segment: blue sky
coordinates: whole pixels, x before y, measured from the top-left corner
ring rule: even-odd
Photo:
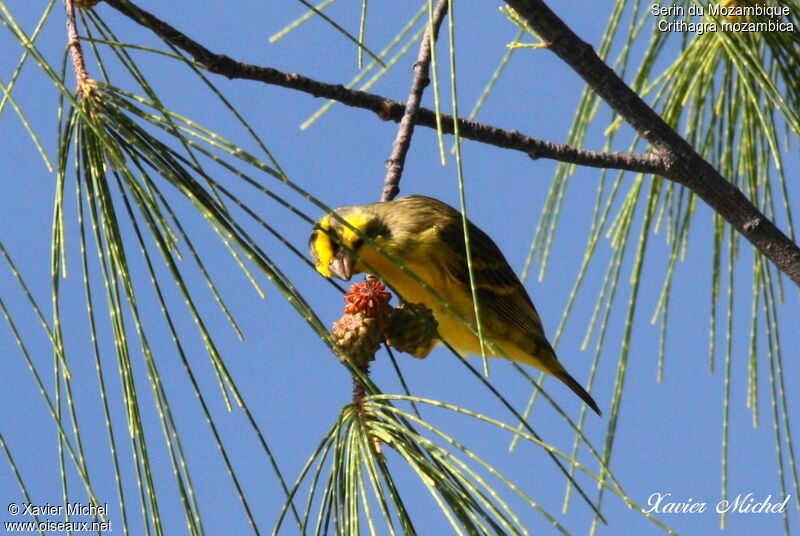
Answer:
[[[708,350],[712,216],[709,208],[699,203],[686,259],[677,265],[671,300],[664,382],[656,382],[660,326],[649,323],[660,292],[669,250],[662,233],[652,237],[637,303],[630,357],[610,467],[627,494],[644,506],[653,494],[671,494],[672,500],[708,503],[705,514],[661,514],[660,519],[681,534],[779,534],[785,523],[779,514],[730,514],[724,533],[713,510],[720,498],[724,360],[719,352],[714,373],[709,375]],[[294,478],[350,396],[350,376],[296,312],[262,276],[257,276],[268,297],[262,300],[203,218],[175,191],[168,195],[246,337],[240,342],[211,297],[196,267],[184,260],[187,281],[228,368],[287,479]],[[292,181],[332,207],[377,201],[396,126],[367,112],[338,105],[307,131],[298,127],[325,101],[257,82],[211,78],[249,121]],[[213,50],[247,62],[300,73],[330,83],[345,83],[357,72],[355,47],[321,20],[312,20],[276,44],[267,38],[303,13],[301,4],[246,1],[231,4],[140,3]],[[130,243],[143,320],[183,443],[207,534],[246,534],[249,526],[154,298],[134,241]],[[0,200],[0,238],[48,317],[50,313],[50,241],[55,181],[11,108],[0,117]],[[516,270],[521,271],[556,164],[465,140],[463,166],[470,218],[493,237]],[[759,427],[753,427],[753,412],[746,407],[752,248],[744,241],[736,270],[728,492],[783,501],[777,467],[767,355],[763,331],[759,335]],[[0,429],[35,504],[62,504],[55,426],[7,323],[0,323],[1,399]],[[87,335],[73,180],[67,185],[68,277],[61,281],[64,330],[85,449],[96,494],[108,502],[115,533],[122,529],[94,361]],[[517,51],[478,120],[556,142],[564,141],[583,86],[578,77],[548,51]],[[267,458],[241,409],[227,411],[208,356],[178,292],[172,285],[166,293],[193,370],[262,533],[269,533],[284,498]],[[568,514],[560,514],[565,481],[542,450],[529,445],[507,452],[510,436],[472,420],[432,408],[426,416],[509,475],[574,534],[586,533],[592,518],[588,507],[574,496]],[[550,265],[543,280],[526,282],[550,336],[554,334],[583,257],[600,171],[578,168],[568,188]],[[458,87],[462,114],[468,113],[516,32],[492,2],[457,3]],[[134,56],[167,106],[255,152],[253,143],[213,96],[182,64],[139,52]],[[397,359],[413,394],[454,404],[513,424],[513,417],[443,348],[422,361],[398,354]],[[142,358],[137,355],[134,369],[166,534],[183,534],[186,527]],[[593,393],[605,416],[587,415],[586,434],[599,451],[605,441],[630,284],[632,247],[626,258]],[[419,192],[458,205],[455,160],[440,166],[434,131],[420,127],[415,134],[401,185],[401,196]],[[581,383],[589,376],[595,339],[586,352],[580,346],[612,249],[603,239],[557,348],[561,360]],[[297,286],[327,326],[341,315],[341,295],[259,226],[247,224],[247,229]],[[127,514],[132,534],[141,534],[141,516],[108,318],[99,321],[101,350],[129,506]],[[25,67],[14,94],[52,159],[55,154],[57,92],[31,61]],[[0,297],[15,317],[32,359],[52,397],[54,387],[52,350],[15,279],[5,265],[0,270]],[[290,242],[304,251],[309,225],[219,169],[217,178],[245,199]],[[797,289],[785,280],[785,304],[779,306],[785,382],[790,409],[796,409],[798,326]],[[400,478],[421,534],[448,533],[448,525],[423,487],[408,473]],[[370,3],[366,43],[379,51],[415,10]],[[551,6],[586,40],[597,47],[612,4],[605,1],[584,8]],[[598,534],[657,534],[657,527],[608,493],[602,509],[610,524]],[[551,409],[538,402],[530,423],[550,444],[569,452],[573,435]],[[531,388],[507,363],[494,360],[489,378],[519,410],[525,407]],[[372,91],[400,101],[407,96],[415,48]],[[59,65],[66,39],[59,4],[37,43],[53,65]],[[27,502],[5,457],[0,463],[0,522],[31,519],[9,515],[6,504]],[[96,9],[123,41],[153,46],[154,38],[102,4]],[[1,37],[0,80],[7,84],[22,52],[6,31]],[[371,375],[385,393],[401,392],[388,356],[380,353]],[[320,210],[264,173],[255,178],[315,219]],[[10,2],[7,6],[26,30],[32,31],[44,3]],[[553,529],[542,516],[512,497],[510,503],[532,532],[549,534]],[[580,412],[579,401],[564,387],[548,380],[544,387],[574,419]],[[354,31],[359,5],[340,1],[328,13]],[[790,201],[797,203],[797,150],[786,154]],[[608,110],[602,107],[588,147],[599,150]],[[70,468],[70,498],[86,502],[79,480]],[[798,525],[797,501],[787,473],[791,524]],[[114,84],[140,94],[127,75],[115,73]],[[105,312],[100,278],[95,281],[99,312]],[[402,475],[402,460],[388,453],[389,462]],[[590,479],[581,479],[591,498],[597,496]],[[794,433],[800,425],[796,413],[790,414]],[[422,104],[433,106],[430,87]],[[717,344],[723,347],[721,316]],[[580,459],[596,470],[589,456]]]

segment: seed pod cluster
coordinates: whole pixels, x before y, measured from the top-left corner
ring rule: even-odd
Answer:
[[[426,358],[438,340],[437,329],[438,325],[431,311],[425,305],[404,303],[394,309],[388,304],[391,295],[383,284],[376,280],[370,279],[364,282],[352,285],[345,299],[344,315],[333,326],[332,337],[356,366],[366,369],[383,341],[400,351],[409,353],[418,358]]]
[[[395,348],[399,351],[408,353],[417,358],[425,358],[432,350],[438,341],[438,323],[429,308],[422,304],[403,303],[392,311],[392,316],[388,328],[383,334],[388,345]]]

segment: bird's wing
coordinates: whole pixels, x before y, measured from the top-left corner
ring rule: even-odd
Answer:
[[[487,234],[470,222],[469,231],[473,272],[478,297],[481,309],[490,311],[499,316],[502,321],[508,322],[536,340],[545,337],[540,318],[527,292],[498,247]],[[450,275],[460,283],[469,289],[470,283],[462,226],[458,223],[440,228],[441,240],[453,249],[453,262],[447,266]]]

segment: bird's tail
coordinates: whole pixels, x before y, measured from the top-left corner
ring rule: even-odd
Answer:
[[[577,395],[596,413],[602,417],[602,414],[598,406],[592,397],[567,371],[559,361],[553,349],[544,337],[540,337],[535,341],[536,345],[523,346],[525,345],[512,346],[509,355],[511,359],[533,366],[559,379],[565,384]],[[526,350],[514,351],[522,348],[526,348]]]
[[[565,384],[576,394],[593,410],[599,415],[601,416],[602,414],[592,396],[584,389],[582,385],[575,380],[562,366],[558,371],[554,372],[554,376],[560,380]]]

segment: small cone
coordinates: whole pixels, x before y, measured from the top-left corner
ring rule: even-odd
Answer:
[[[374,354],[379,349],[382,338],[382,332],[387,322],[392,310],[388,303],[392,296],[383,284],[376,280],[369,280],[351,285],[349,292],[344,297],[346,303],[343,315],[339,321],[334,323],[332,335],[336,341],[353,361],[358,366],[365,369],[374,358]],[[340,359],[344,361],[343,356],[339,355]]]
[[[345,313],[340,320],[334,323],[332,334],[334,339],[346,353],[353,363],[363,369],[371,362],[380,346],[381,334],[378,320],[360,313]],[[344,363],[344,357],[334,350],[340,358]]]
[[[438,342],[438,323],[429,308],[422,304],[403,303],[392,311],[391,322],[388,328],[384,330],[384,336],[388,345],[400,351],[408,353],[418,358],[426,358]]]
[[[371,317],[376,317],[387,314],[391,311],[391,307],[388,302],[391,298],[391,294],[387,291],[385,286],[379,281],[373,279],[351,285],[349,292],[344,297],[346,304],[344,308],[344,313],[355,313],[360,312]]]

